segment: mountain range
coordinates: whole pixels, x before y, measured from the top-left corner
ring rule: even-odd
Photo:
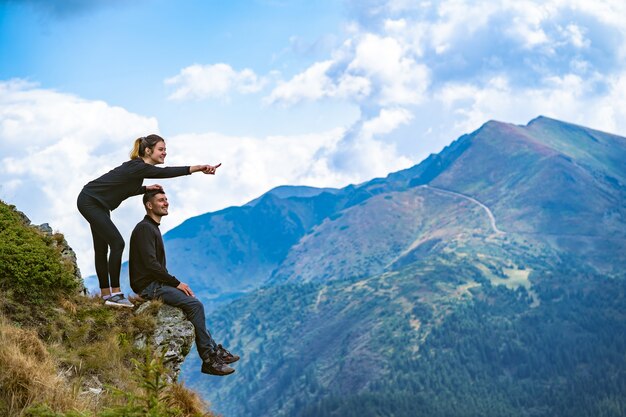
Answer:
[[[183,373],[186,383],[202,393],[224,416],[443,416],[626,415],[626,272],[626,138],[540,116],[523,126],[491,121],[413,167],[343,189],[279,186],[247,204],[191,218],[164,235],[170,272],[185,278],[212,311],[208,321],[217,339],[242,355],[235,376],[211,381],[191,370],[198,364],[191,362]]]

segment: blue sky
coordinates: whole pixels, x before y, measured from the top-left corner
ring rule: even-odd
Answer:
[[[163,181],[172,201],[171,214],[162,227],[166,231],[191,216],[247,202],[271,188],[283,184],[341,187],[408,167],[491,119],[520,124],[542,115],[626,135],[625,6],[622,1],[443,0],[439,1],[377,0],[296,1],[274,0],[241,1],[81,0],[54,2],[46,0],[0,0],[0,199],[16,205],[37,223],[47,222],[64,233],[78,254],[83,274],[92,274],[90,232],[75,208],[75,199],[83,184],[126,160],[133,138],[157,131],[168,140],[167,166],[223,162],[217,177],[195,176]],[[112,215],[125,237],[143,214],[139,200],[130,198]]]
[[[0,50],[10,58],[0,62],[0,74],[5,78],[26,78],[46,87],[79,95],[83,98],[97,100],[141,114],[158,116],[163,134],[173,134],[183,131],[214,130],[231,133],[286,131],[274,128],[262,117],[254,118],[255,129],[241,129],[239,104],[222,100],[199,103],[172,102],[167,100],[170,90],[163,81],[177,74],[183,67],[195,64],[227,63],[234,68],[252,68],[262,75],[278,69],[288,74],[315,60],[316,56],[329,53],[334,31],[341,27],[342,6],[340,2],[220,1],[139,1],[133,2],[71,1],[64,5],[51,6],[48,1],[4,2],[0,44]],[[266,109],[277,123],[282,116]],[[309,119],[296,111],[301,123]],[[248,102],[249,113],[254,116],[254,106]]]

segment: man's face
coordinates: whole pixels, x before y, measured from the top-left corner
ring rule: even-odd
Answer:
[[[148,210],[155,214],[159,216],[163,216],[168,215],[168,209],[169,205],[168,200],[165,194],[160,193],[155,195],[152,199],[150,199],[146,205]]]

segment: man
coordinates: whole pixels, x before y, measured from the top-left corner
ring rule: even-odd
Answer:
[[[163,240],[159,228],[162,217],[167,215],[169,204],[164,191],[156,190],[144,193],[143,202],[147,213],[142,221],[137,224],[132,233],[130,241],[129,266],[131,289],[145,299],[160,299],[166,304],[182,309],[188,320],[194,325],[197,350],[202,360],[202,372],[214,375],[229,375],[235,370],[227,365],[239,360],[239,356],[232,354],[214,341],[206,327],[204,306],[195,296],[190,287],[167,272]]]

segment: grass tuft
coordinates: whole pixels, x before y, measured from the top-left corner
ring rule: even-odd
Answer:
[[[183,384],[175,383],[168,386],[166,400],[165,400],[169,408],[180,410],[182,416],[189,417],[203,416],[207,415],[205,411],[208,407],[207,403],[201,399],[197,393],[188,389]]]
[[[0,339],[2,343],[0,347],[0,400],[0,415],[18,415],[32,403],[44,402],[54,410],[71,409],[79,406],[79,401],[67,387],[63,378],[59,376],[55,362],[34,330],[20,329],[8,323],[5,318],[0,318]]]

